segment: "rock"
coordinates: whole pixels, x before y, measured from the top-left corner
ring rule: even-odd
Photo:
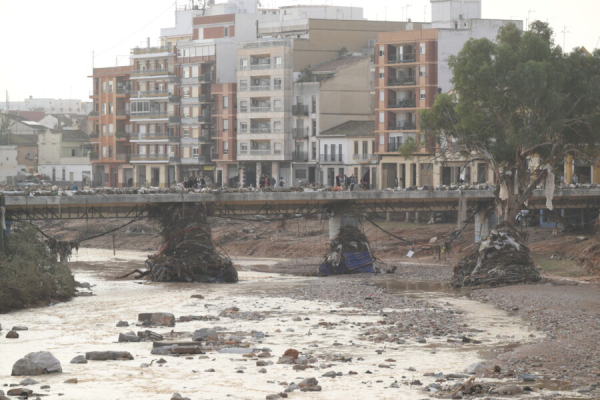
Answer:
[[[198,345],[172,345],[170,346],[163,346],[152,349],[151,354],[156,355],[165,355],[167,356],[189,354],[204,354],[203,349],[202,351],[202,346]]]
[[[53,373],[62,373],[62,368],[60,362],[50,352],[44,351],[39,352],[33,352],[28,354],[23,358],[19,360],[13,365],[12,372],[12,376],[32,376]]]
[[[87,352],[85,356],[87,360],[101,361],[112,360],[123,360],[121,359],[130,360],[134,359],[130,352],[124,351],[94,351],[92,352]]]
[[[191,295],[190,298],[204,299],[204,296],[200,294],[193,294],[195,295]]]
[[[315,378],[307,378],[303,380],[297,385],[301,388],[318,385],[318,380]]]
[[[317,385],[313,386],[309,386],[301,388],[300,390],[304,392],[313,392],[320,391],[322,390],[321,386]]]
[[[299,356],[299,352],[297,350],[293,349],[289,349],[287,350],[286,350],[283,356],[279,358],[278,363],[281,364],[293,364]]]
[[[257,333],[253,333],[252,336],[255,339],[263,339],[265,336],[264,332],[255,332]]]
[[[72,364],[84,364],[88,363],[87,359],[82,355],[80,355],[75,357],[69,362]]]
[[[32,390],[19,388],[13,388],[15,389],[10,389],[7,393],[8,396],[25,396],[25,398],[28,398],[33,392]]]
[[[140,342],[141,340],[140,336],[127,334],[120,333],[118,338],[118,342]]]
[[[74,384],[78,383],[78,379],[76,378],[71,378],[64,381],[64,383],[69,384]]]
[[[39,388],[42,389],[50,389],[50,385],[43,385]]]
[[[327,377],[334,378],[336,377],[336,372],[332,371],[329,371],[322,375],[323,377]]]
[[[536,380],[537,376],[529,374],[524,374],[520,377],[522,378],[524,382],[534,382]]]
[[[198,330],[194,331],[192,340],[195,341],[217,341],[219,340],[219,336],[216,330],[211,328],[203,328]]]
[[[281,399],[281,397],[277,394],[266,395],[266,400],[274,400]]]
[[[466,368],[465,373],[472,375],[478,375],[483,374],[490,371],[482,364],[480,363],[473,363]]]
[[[174,315],[170,313],[160,312],[156,312],[154,313],[140,313],[138,316],[138,321],[142,322],[142,324],[154,325],[163,326],[175,326],[175,319]]]
[[[262,368],[258,370],[258,373],[265,373],[268,371],[264,368]]]
[[[11,339],[19,338],[19,334],[16,332],[12,330],[7,333],[6,338]]]
[[[11,329],[14,331],[27,331],[28,329],[28,327],[24,326],[15,326]]]
[[[249,351],[248,350],[247,348],[223,348],[218,351],[218,352],[222,354],[245,354]]]
[[[216,371],[212,368],[205,370],[205,372],[214,372]]]
[[[39,382],[31,378],[27,378],[23,380],[18,384],[25,386],[30,385],[34,385],[39,383]]]
[[[411,387],[412,385],[419,386],[423,384],[418,380],[414,380],[410,383]]]
[[[519,394],[523,392],[523,389],[519,386],[513,384],[509,385],[502,386],[497,389],[497,393],[501,395],[512,395]]]
[[[116,325],[116,327],[128,327],[129,325],[130,324],[126,321],[119,321]]]

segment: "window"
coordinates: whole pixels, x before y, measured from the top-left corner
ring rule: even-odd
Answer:
[[[339,144],[338,147],[338,151],[339,161],[342,161],[342,144]]]
[[[194,157],[198,156],[198,147],[194,147],[193,149],[192,147],[192,156]]]
[[[139,149],[139,154],[142,155],[146,154],[146,146],[139,146],[138,151]]]
[[[317,96],[315,95],[314,94],[311,98],[312,113],[316,113],[317,111]]]
[[[104,103],[102,105],[102,114],[105,115],[106,115],[107,111],[107,105],[108,104]]]
[[[189,129],[184,129],[183,132],[183,136],[184,138],[188,138],[190,137],[190,133]]]
[[[240,83],[240,91],[246,91],[247,89],[247,80],[241,80]]]
[[[419,69],[419,76],[426,76],[426,67],[424,66],[420,66]]]
[[[155,145],[150,145],[149,148],[149,154],[155,154]]]
[[[379,100],[380,102],[384,101],[385,97],[385,95],[384,91],[379,91]]]
[[[113,92],[113,83],[114,82],[110,81],[108,83],[108,92],[111,93]]]
[[[420,54],[422,55],[426,54],[426,44],[424,43],[420,43]]]
[[[379,145],[384,145],[385,143],[385,136],[383,135],[379,135]]]
[[[316,119],[313,119],[311,122],[311,136],[316,136],[317,132],[317,123]]]
[[[62,179],[63,181],[66,180],[66,170],[64,167],[62,170]]]
[[[423,100],[426,98],[426,89],[420,89],[420,99]]]
[[[298,179],[306,179],[307,177],[307,171],[304,169],[296,169],[295,172],[295,178]]]
[[[109,130],[109,134],[110,136],[114,135],[115,128],[114,124],[111,124],[108,126]]]
[[[76,151],[75,149],[71,149],[71,156],[74,157],[76,156]]]
[[[384,46],[379,46],[379,57],[383,57],[384,55]]]
[[[229,150],[228,141],[224,141],[223,144],[223,154],[226,155],[228,154]]]
[[[105,93],[106,91],[106,82],[102,82],[102,93]]]
[[[277,112],[282,111],[282,101],[278,99],[274,100],[274,112],[275,110]]]
[[[248,102],[245,100],[241,101],[240,102],[240,112],[248,112]]]
[[[106,146],[102,146],[102,157],[105,158],[107,157],[107,150]]]
[[[281,68],[282,66],[282,57],[278,56],[273,58],[275,59],[274,60],[275,68]]]
[[[382,79],[384,78],[384,70],[385,69],[381,68],[379,70],[379,78]]]
[[[246,143],[240,143],[240,154],[247,154],[248,150],[248,144]]]
[[[241,122],[240,125],[240,133],[247,133],[248,131],[248,123],[246,122]]]
[[[223,109],[228,109],[229,101],[229,97],[227,96],[223,96]]]
[[[359,154],[358,151],[359,147],[359,143],[358,141],[354,141],[354,154]]]
[[[273,123],[274,133],[281,133],[282,131],[282,127],[281,129],[282,124],[281,121],[274,121]]]
[[[173,146],[168,146],[168,152],[169,156],[175,156],[175,147]]]
[[[274,143],[274,155],[275,153],[277,155],[282,154],[282,144],[280,143]]]
[[[282,87],[282,79],[280,78],[275,78],[273,82],[274,82],[274,90],[280,90]]]
[[[379,123],[384,123],[385,121],[385,116],[383,112],[380,112],[379,115]]]
[[[297,96],[296,99],[296,104],[299,105],[303,105],[304,103],[304,98],[301,96]]]
[[[109,113],[111,116],[114,112],[114,105],[113,103],[109,103]]]
[[[228,132],[229,128],[229,120],[227,119],[223,119],[223,132]]]
[[[184,78],[188,78],[190,74],[189,73],[189,68],[185,67],[182,72],[183,72],[183,76]]]
[[[317,144],[316,142],[312,142],[311,145],[311,160],[316,160],[317,154]]]
[[[230,31],[229,26],[225,26],[227,27],[224,27],[224,37],[229,37],[229,33]]]
[[[111,159],[113,156],[113,146],[108,146],[108,155]]]
[[[107,127],[106,125],[102,125],[102,136],[106,136],[107,132]]]
[[[248,60],[246,59],[241,59],[240,62],[240,70],[247,70],[248,68]]]

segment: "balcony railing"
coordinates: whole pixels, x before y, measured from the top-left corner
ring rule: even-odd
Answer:
[[[262,127],[258,128],[250,128],[250,133],[256,134],[263,133],[270,133],[272,132],[270,127]]]
[[[293,105],[292,108],[292,114],[296,116],[308,116],[309,112],[308,107],[308,105]]]
[[[211,75],[208,74],[198,75],[198,82],[203,83],[211,83],[214,81]]]
[[[198,122],[203,123],[212,123],[212,115],[202,115],[198,116]]]
[[[307,127],[305,128],[293,128],[293,137],[296,138],[307,138],[309,135],[309,128]]]
[[[249,153],[251,155],[269,155],[271,154],[271,150],[269,149],[262,149],[258,150],[250,150]]]
[[[91,111],[89,114],[90,117],[97,117],[99,116],[99,112],[97,111]]]
[[[115,157],[115,160],[127,162],[130,160],[130,154],[128,153],[117,153]]]
[[[116,94],[119,95],[126,95],[130,93],[130,91],[128,89],[122,88],[117,87],[116,90]]]
[[[130,159],[132,161],[169,161],[169,157],[171,157],[167,154],[131,154]]]
[[[271,64],[269,63],[259,63],[257,64],[250,64],[250,70],[264,70],[271,69]]]
[[[268,105],[266,106],[251,106],[250,108],[250,112],[270,112],[270,106]]]
[[[89,134],[90,139],[95,139],[99,138],[99,133],[97,132],[92,132],[94,133],[90,133],[90,136]]]
[[[257,48],[276,47],[287,46],[287,47],[291,46],[291,40],[287,39],[281,40],[282,39],[278,40],[263,41],[253,42],[249,42],[243,43],[239,45],[242,49],[252,49]]]
[[[161,46],[148,47],[142,48],[138,47],[134,48],[131,49],[131,54],[137,55],[142,54],[160,53],[163,52],[169,52],[173,49],[172,48],[170,44],[169,45]]]
[[[356,161],[366,161],[368,162],[377,160],[377,155],[371,154],[353,154],[353,160]]]
[[[155,76],[170,75],[174,75],[174,70],[170,68],[166,69],[152,69],[132,70],[131,72],[131,76]]]
[[[211,95],[199,95],[198,97],[198,101],[201,102],[205,103],[212,102],[214,101],[214,97]]]
[[[212,138],[208,135],[200,135],[198,138],[198,142],[203,143],[207,143],[212,141]]]
[[[156,132],[152,133],[141,133],[137,134],[137,140],[146,140],[150,141],[155,140],[160,140],[179,141],[180,137],[174,135],[167,132]]]
[[[168,118],[169,116],[167,111],[158,112],[152,111],[154,112],[132,112],[130,116],[131,119],[159,119]]]
[[[415,62],[416,60],[416,54],[414,53],[409,53],[407,54],[393,54],[388,56],[388,63],[392,64],[399,63],[406,63]]]
[[[321,154],[319,158],[321,162],[341,162],[343,159],[343,154],[341,153],[337,154]]]
[[[389,108],[414,108],[416,107],[416,103],[415,99],[406,99],[404,100],[395,101],[391,101],[387,104]]]
[[[266,91],[270,90],[270,85],[258,85],[256,86],[250,86],[250,90],[253,91]]]
[[[125,116],[129,115],[129,111],[127,110],[117,110],[116,115],[119,117]]]
[[[181,123],[181,117],[177,116],[169,116],[169,118],[168,122],[171,124],[177,124]]]
[[[405,76],[407,77],[391,78],[388,81],[388,85],[391,86],[407,86],[416,85],[416,76]]]
[[[181,101],[181,97],[176,95],[171,95],[170,97],[169,95],[168,101],[172,103],[180,103]]]
[[[129,140],[130,138],[130,133],[128,132],[118,131],[120,132],[116,132],[115,135],[116,138],[119,139]]]
[[[400,123],[388,125],[388,130],[415,130],[416,128],[416,123],[414,122],[407,122],[401,123],[400,121]]]
[[[130,91],[130,97],[131,99],[136,98],[159,97],[166,97],[170,94],[169,93],[168,91],[160,90],[154,90],[150,91]]]
[[[280,90],[282,89],[282,85],[280,84],[276,84],[273,86],[273,90]]]
[[[308,152],[304,151],[295,151],[293,154],[293,161],[307,162],[309,157],[308,156]]]
[[[241,107],[240,108],[238,112],[241,113],[246,113],[248,112],[248,108],[246,105],[245,107],[243,106]]]

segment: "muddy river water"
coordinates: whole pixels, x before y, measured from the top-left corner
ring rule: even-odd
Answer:
[[[448,303],[463,314],[465,323],[474,323],[488,334],[484,345],[457,348],[440,342],[436,345],[411,343],[382,351],[384,344],[357,340],[357,334],[348,323],[332,329],[310,329],[319,320],[334,322],[350,320],[354,323],[379,321],[381,315],[348,309],[329,312],[338,305],[328,302],[291,300],[285,297],[266,297],[270,293],[284,293],[291,288],[310,284],[314,278],[299,277],[244,271],[251,263],[270,264],[280,260],[239,259],[235,262],[242,267],[239,284],[142,284],[136,281],[111,279],[128,271],[138,262],[140,266],[147,255],[139,252],[119,252],[115,258],[109,250],[81,249],[73,260],[78,262],[73,270],[77,281],[92,283],[94,296],[76,298],[69,302],[0,315],[0,323],[5,330],[15,325],[26,325],[30,330],[20,332],[20,338],[15,340],[0,337],[0,384],[19,383],[24,377],[10,377],[12,364],[29,352],[47,350],[60,360],[64,373],[34,377],[40,384],[28,387],[50,399],[170,399],[174,391],[194,399],[264,399],[267,395],[281,392],[286,388],[279,383],[300,382],[303,378],[316,377],[322,387],[322,392],[309,393],[293,392],[288,396],[299,399],[424,399],[433,394],[401,382],[417,379],[430,384],[435,378],[423,378],[425,372],[462,373],[467,366],[482,359],[483,352],[502,351],[505,347],[534,340],[530,335],[540,337],[539,332],[533,332],[525,322],[493,307],[444,290],[441,286],[389,281],[382,283],[391,292],[397,292],[399,296],[424,296],[435,302]],[[152,328],[156,333],[189,332],[206,327],[221,327],[226,333],[260,331],[267,335],[261,340],[250,339],[254,348],[268,347],[273,355],[273,365],[266,366],[267,373],[260,373],[255,361],[246,359],[240,354],[207,353],[208,358],[164,357],[168,363],[142,368],[140,364],[161,358],[151,354],[152,342],[117,343],[118,333],[146,329],[135,325],[139,312],[171,312],[177,317],[184,315],[218,315],[224,308],[233,307],[268,314],[262,322],[224,318],[218,321],[177,323],[175,328]],[[342,353],[354,358],[351,364],[339,363],[328,369],[293,370],[291,365],[276,364],[278,358],[289,348],[294,348],[305,354]],[[92,361],[86,364],[69,364],[71,359],[87,351],[122,350],[131,352],[135,359],[130,361]],[[342,372],[343,376],[333,379],[320,376],[330,370]],[[130,327],[120,328],[115,325],[120,320],[130,321]],[[63,383],[70,378],[77,378],[77,384]],[[189,298],[193,294],[202,294],[204,299]],[[388,364],[391,368],[380,368],[379,364]],[[40,385],[49,385],[50,389],[40,389]],[[346,375],[352,370],[358,375]]]

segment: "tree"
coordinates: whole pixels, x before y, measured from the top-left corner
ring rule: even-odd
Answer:
[[[10,135],[13,134],[14,122],[7,114],[0,114],[0,145],[4,145],[9,144],[10,139]]]
[[[600,140],[600,51],[588,56],[580,48],[567,55],[552,40],[553,31],[546,23],[535,21],[528,32],[523,32],[512,24],[502,27],[499,31],[495,42],[485,39],[470,39],[458,54],[450,58],[449,65],[453,72],[454,92],[438,96],[432,108],[421,113],[421,129],[425,134],[434,135],[440,144],[449,135],[465,157],[486,159],[495,171],[495,195],[497,208],[508,223],[512,223],[538,184],[553,188],[555,172],[568,156],[594,163],[598,160]]]

